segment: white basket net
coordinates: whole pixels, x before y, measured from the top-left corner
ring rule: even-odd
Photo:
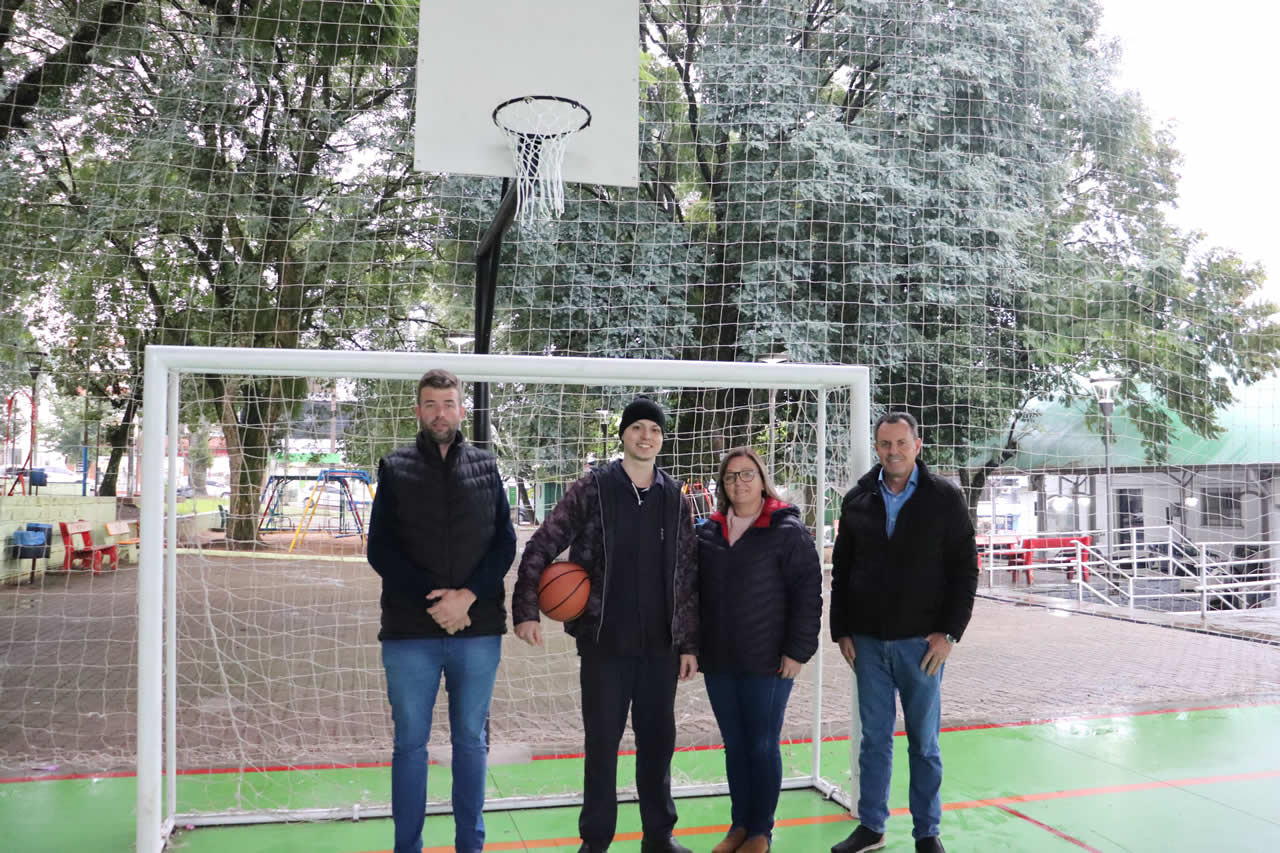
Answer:
[[[494,122],[506,135],[515,164],[517,187],[517,218],[524,224],[557,218],[564,211],[564,187],[562,166],[568,139],[590,125],[591,112],[577,101],[556,96],[526,96],[505,102],[494,109]]]

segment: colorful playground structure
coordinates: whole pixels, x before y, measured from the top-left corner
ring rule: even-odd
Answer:
[[[368,472],[360,469],[326,469],[314,474],[292,475],[270,475],[260,501],[261,510],[258,527],[260,533],[290,531],[295,532],[288,550],[293,551],[317,524],[318,510],[327,504],[326,495],[335,495],[336,519],[328,515],[324,516],[323,525],[334,538],[359,535],[363,543],[366,534],[367,512],[374,493],[374,485]],[[295,482],[308,482],[313,483],[303,503],[302,515],[296,519],[287,514],[288,486]],[[364,484],[370,500],[357,498],[354,484]]]

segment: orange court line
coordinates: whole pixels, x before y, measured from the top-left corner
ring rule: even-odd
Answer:
[[[1280,701],[1261,701],[1219,705],[1176,707],[1130,712],[1120,712],[1064,716],[1008,722],[944,727],[939,732],[947,733],[1034,726],[1070,722],[1224,710],[1278,706]],[[390,768],[390,761],[297,765],[272,765],[179,769],[178,776],[357,769]],[[13,777],[0,777],[0,784],[6,784],[112,778],[128,778],[136,775],[135,771],[112,771],[99,773],[77,773],[32,775]],[[532,760],[570,759],[583,758],[583,752],[533,755]],[[676,752],[683,752],[724,749],[722,744],[706,744],[676,748]],[[781,745],[803,745],[813,743],[811,738],[780,740]],[[836,736],[822,737],[824,743],[849,741],[849,736]],[[618,751],[621,756],[634,755],[634,750]],[[895,731],[895,737],[905,737],[905,731]],[[428,763],[434,766],[438,763],[432,760]]]
[[[999,808],[1009,814],[1023,820],[1091,853],[1103,853],[1100,850],[1058,829],[1008,806],[1000,806]]]
[[[947,803],[942,806],[945,811],[993,807],[1013,813],[1009,806],[1020,803],[1037,802],[1168,788],[1177,789],[1200,785],[1280,778],[1280,770],[1266,770],[1254,772],[1147,782],[1056,791]],[[580,844],[581,840],[575,837],[486,843],[484,851],[532,850]],[[841,813],[826,815],[781,819],[775,822],[775,827],[806,826],[853,821],[850,815]],[[673,831],[676,836],[689,836],[724,833],[730,828],[727,824],[677,828]],[[616,835],[614,841],[641,841],[642,832],[629,832]],[[451,853],[453,846],[424,847],[423,853]],[[909,815],[909,808],[902,807],[890,810],[891,817]],[[369,851],[369,853],[390,853],[390,851]],[[1014,813],[1019,818],[1030,819],[1019,813]]]
[[[957,810],[992,806],[999,807],[1022,803],[1151,790],[1162,788],[1182,788],[1200,785],[1239,781],[1254,781],[1263,779],[1280,778],[1280,770],[1266,770],[1246,773],[1179,779],[1163,781],[1157,780],[1146,782],[1019,795],[943,804],[943,810]],[[892,814],[910,814],[907,808],[893,810]]]

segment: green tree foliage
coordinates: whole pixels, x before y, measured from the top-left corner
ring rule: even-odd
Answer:
[[[1126,376],[1120,403],[1141,417],[1151,459],[1159,461],[1168,433],[1166,406],[1202,435],[1215,431],[1214,412],[1230,399],[1229,381],[1250,382],[1276,368],[1278,343],[1273,307],[1256,300],[1263,272],[1169,224],[1165,213],[1177,198],[1177,155],[1167,134],[1154,129],[1139,100],[1114,88],[1114,51],[1097,36],[1098,4],[1027,0],[942,3],[885,0],[695,3],[644,1],[641,185],[638,191],[573,190],[566,216],[547,233],[516,237],[507,251],[522,264],[506,281],[505,345],[517,351],[754,361],[783,348],[794,361],[867,364],[877,405],[911,409],[923,419],[935,461],[957,468],[974,504],[988,474],[1008,458],[1033,399],[1082,395],[1082,376],[1099,369]],[[754,440],[761,434],[730,404],[747,400],[744,392],[725,391],[711,420],[678,425],[722,444]],[[809,406],[812,400],[782,395],[779,407]],[[845,482],[844,459],[836,458],[831,476]],[[690,459],[714,448],[683,446]]]
[[[403,45],[414,10],[395,2],[355,3],[338,0],[297,0],[259,5],[167,4],[117,48],[89,66],[80,84],[61,91],[63,106],[38,115],[0,180],[15,190],[9,211],[24,238],[9,242],[25,255],[11,262],[51,298],[41,300],[42,323],[50,335],[78,342],[60,361],[65,383],[105,376],[100,361],[109,355],[132,378],[123,427],[127,431],[141,397],[141,352],[149,343],[263,347],[389,348],[404,345],[421,270],[434,262],[428,230],[402,227],[431,212],[422,192],[429,179],[412,172],[406,155],[412,51]],[[231,540],[253,541],[257,498],[278,428],[305,396],[305,382],[206,375],[199,396],[211,403],[201,415],[219,421],[230,453],[233,481]]]
[[[642,1],[640,187],[628,190],[570,185],[564,218],[540,229],[512,228],[504,247],[494,351],[753,362],[784,350],[792,361],[868,364],[877,405],[911,408],[925,424],[933,461],[955,468],[975,503],[988,475],[1006,461],[1037,400],[1083,396],[1082,377],[1096,370],[1125,376],[1119,403],[1142,426],[1150,459],[1161,460],[1172,412],[1200,435],[1212,435],[1233,383],[1249,383],[1277,368],[1276,308],[1257,299],[1264,271],[1168,222],[1177,197],[1178,152],[1134,96],[1115,90],[1114,49],[1099,39],[1095,0],[738,0],[727,2]],[[474,247],[498,205],[498,180],[414,174],[409,159],[414,10],[395,1],[268,0],[101,5],[121,14],[77,41],[91,15],[44,0],[14,0],[0,16],[0,43],[16,59],[4,78],[12,110],[0,136],[1,320],[15,341],[29,322],[58,346],[51,369],[64,393],[81,386],[115,406],[113,442],[122,452],[141,400],[141,354],[148,343],[227,346],[440,349],[446,334],[470,329]],[[219,421],[233,460],[233,540],[248,541],[268,454],[308,393],[305,383],[215,375],[189,378],[205,410],[182,413],[185,422]],[[590,388],[567,400],[516,385],[494,387],[496,447],[537,448],[520,476],[571,476],[598,443],[596,408],[618,411],[621,400]],[[763,391],[687,392],[670,446],[679,460],[704,460],[728,444],[767,441],[767,430],[743,403],[764,406]],[[792,450],[810,443],[811,395],[780,392],[775,429],[781,480],[802,484],[813,476]],[[399,395],[350,424],[350,440],[381,449],[404,440],[413,423]],[[846,458],[828,459],[830,481],[847,483]],[[551,448],[541,437],[551,422],[564,439]],[[60,67],[31,97],[23,86]]]

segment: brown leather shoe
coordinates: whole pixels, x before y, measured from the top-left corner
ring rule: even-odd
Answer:
[[[765,835],[757,835],[749,838],[738,848],[737,853],[769,853],[771,845],[769,837]]]
[[[746,839],[746,829],[739,827],[730,829],[730,830],[723,839],[712,849],[712,853],[735,853],[742,847],[743,843]]]

